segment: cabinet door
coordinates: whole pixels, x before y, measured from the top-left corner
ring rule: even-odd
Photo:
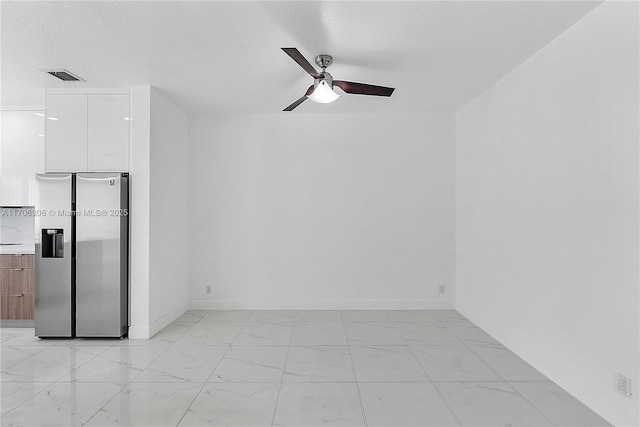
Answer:
[[[2,254],[0,257],[0,268],[22,268],[33,269],[35,264],[35,256],[31,254]]]
[[[25,295],[0,295],[0,302],[1,318],[4,320],[34,320],[34,310],[35,300],[34,295],[23,294]]]
[[[31,254],[13,254],[13,268],[18,268],[33,269],[35,264],[35,256]]]
[[[87,95],[55,95],[51,94],[47,96],[46,115],[46,148],[45,159],[47,172],[66,172],[87,171]]]
[[[0,294],[9,295],[31,294],[35,294],[35,278],[34,269],[0,269]]]
[[[129,167],[129,94],[106,94],[96,95],[88,95],[88,171],[94,172],[109,171],[116,171],[127,172]]]
[[[14,255],[8,254],[0,254],[0,268],[13,268],[14,264],[13,265],[14,260],[13,259]]]
[[[38,149],[42,139],[39,129],[44,118],[42,112],[28,111],[2,111],[2,127],[0,143],[0,163],[1,177],[0,206],[34,206],[35,178]]]

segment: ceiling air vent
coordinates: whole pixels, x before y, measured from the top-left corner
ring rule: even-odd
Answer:
[[[74,82],[79,81],[84,81],[84,80],[74,75],[68,71],[63,69],[61,70],[46,70],[47,73],[61,80],[66,81]]]

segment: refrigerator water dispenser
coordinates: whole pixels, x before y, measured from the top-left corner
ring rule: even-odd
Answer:
[[[64,258],[64,234],[63,229],[42,229],[42,258]]]

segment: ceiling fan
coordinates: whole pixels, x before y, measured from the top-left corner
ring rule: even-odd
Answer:
[[[333,58],[329,55],[323,54],[319,55],[315,58],[315,62],[322,70],[320,73],[312,66],[296,48],[281,48],[286,53],[305,70],[308,74],[314,78],[314,84],[308,88],[304,96],[295,101],[282,111],[291,111],[298,106],[308,98],[319,103],[328,103],[334,101],[341,96],[333,90],[334,85],[340,88],[345,92],[350,94],[371,95],[390,97],[394,90],[394,88],[337,80],[333,80],[332,75],[325,71],[327,67],[332,64]]]

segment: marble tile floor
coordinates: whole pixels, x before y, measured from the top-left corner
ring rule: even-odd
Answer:
[[[606,426],[610,424],[455,311],[428,311],[189,311],[150,340],[73,339],[67,340],[37,339],[32,329],[1,329],[1,426],[118,426],[396,426]]]

